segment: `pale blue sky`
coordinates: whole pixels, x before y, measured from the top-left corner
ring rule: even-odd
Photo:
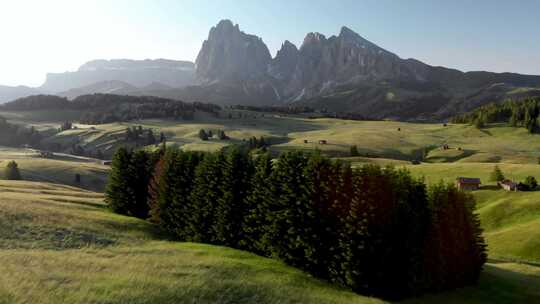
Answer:
[[[45,72],[60,72],[77,69],[84,62],[92,59],[131,58],[135,59],[160,58],[194,60],[210,28],[222,19],[230,19],[244,31],[262,37],[273,55],[286,38],[299,46],[307,32],[317,31],[329,36],[338,33],[341,26],[346,25],[367,39],[404,58],[414,57],[429,64],[451,67],[466,71],[473,70],[507,71],[540,75],[540,0],[507,1],[461,0],[446,1],[440,0],[425,1],[415,0],[402,1],[380,0],[290,0],[286,1],[248,0],[179,1],[167,0],[96,0],[92,1],[60,0],[19,0],[3,2],[0,7],[0,84],[14,85],[21,84],[37,86],[44,82]]]

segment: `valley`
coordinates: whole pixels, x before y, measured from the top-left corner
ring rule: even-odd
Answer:
[[[224,109],[217,117],[203,113],[197,113],[192,121],[181,121],[162,119],[150,119],[125,123],[94,125],[75,124],[76,129],[62,131],[44,140],[50,143],[80,143],[87,152],[101,148],[109,158],[113,150],[124,145],[134,145],[120,136],[128,127],[141,126],[145,129],[152,129],[156,135],[162,132],[166,135],[168,146],[177,146],[186,151],[214,151],[230,145],[243,145],[250,139],[263,137],[270,145],[266,148],[274,155],[292,150],[319,151],[326,155],[349,162],[355,167],[370,163],[407,169],[415,176],[424,178],[429,185],[441,182],[453,183],[458,176],[481,178],[482,190],[473,192],[489,248],[490,258],[508,261],[520,261],[540,264],[540,192],[505,192],[488,179],[495,165],[499,166],[507,178],[521,182],[528,176],[540,177],[540,166],[538,160],[540,153],[540,135],[530,134],[524,129],[510,127],[503,124],[492,124],[481,130],[469,125],[441,124],[426,124],[383,121],[357,121],[323,118],[312,119],[304,116]],[[25,180],[69,185],[100,192],[104,190],[110,166],[102,165],[102,160],[75,156],[64,157],[59,154],[50,159],[41,158],[34,149],[0,148],[0,166],[11,160],[16,160]],[[1,116],[7,117],[14,122],[31,125],[40,131],[58,127],[64,121],[58,120],[57,113],[1,112]],[[215,138],[205,141],[200,139],[197,133],[201,130],[223,130],[230,139],[222,140]],[[350,157],[350,148],[357,145],[360,156]],[[75,174],[81,175],[81,182],[75,183]],[[326,140],[327,144],[320,144],[319,140]],[[446,143],[448,150],[442,149]]]
[[[0,304],[167,304],[171,303],[200,304],[489,304],[540,303],[540,46],[538,38],[540,2],[529,0],[513,3],[477,0],[465,3],[438,1],[155,1],[40,1],[3,3],[0,18],[3,52],[0,58]]]

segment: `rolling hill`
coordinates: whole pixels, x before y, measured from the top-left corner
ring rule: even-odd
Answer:
[[[110,213],[102,203],[102,194],[54,184],[23,181],[0,181],[0,287],[0,303],[152,303],[282,303],[388,303],[381,300],[358,295],[314,279],[295,269],[273,260],[236,250],[215,246],[169,241],[147,222]],[[406,301],[404,303],[530,303],[539,300],[540,272],[536,267],[512,263],[492,263],[487,265],[478,286]]]

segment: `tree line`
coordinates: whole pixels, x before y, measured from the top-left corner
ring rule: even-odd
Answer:
[[[540,97],[533,97],[520,100],[508,100],[500,104],[494,103],[482,106],[471,112],[457,116],[451,119],[451,123],[466,123],[474,125],[478,128],[483,128],[488,123],[507,123],[514,127],[523,127],[527,129],[529,133],[538,133],[539,129],[538,120],[540,113]]]
[[[151,118],[170,118],[186,120],[193,120],[196,111],[207,112],[216,115],[221,108],[217,105],[197,102],[189,103],[178,100],[169,99],[150,96],[136,96],[105,94],[91,94],[80,96],[72,100],[62,97],[51,95],[38,95],[21,98],[5,104],[1,106],[4,110],[15,111],[60,110],[76,110],[84,112],[78,120],[84,124],[101,124],[144,119]]]
[[[25,145],[29,145],[34,147],[38,147],[43,137],[43,135],[32,126],[28,128],[27,127],[10,123],[3,117],[0,116],[0,145],[7,146],[15,147],[19,147]]]
[[[106,192],[106,201],[114,212],[150,220],[179,240],[224,245],[279,259],[323,279],[334,282],[360,293],[391,298],[398,298],[459,287],[476,282],[486,259],[486,249],[471,195],[460,192],[452,185],[441,184],[427,188],[423,181],[413,178],[407,171],[368,165],[354,169],[347,163],[331,160],[316,153],[288,152],[273,160],[267,153],[252,158],[246,150],[234,147],[213,153],[186,152],[176,149],[162,149],[158,152],[132,151],[122,148],[114,155],[110,178]]]

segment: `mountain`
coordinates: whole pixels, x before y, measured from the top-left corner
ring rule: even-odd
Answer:
[[[31,95],[40,94],[39,90],[32,88],[24,86],[4,86],[0,85],[0,104],[14,100],[23,97]]]
[[[113,60],[96,60],[85,63],[76,72],[56,73],[49,73],[44,84],[39,89],[50,92],[63,92],[76,88],[80,88],[106,81],[121,81],[137,87],[142,87],[157,82],[176,88],[194,84],[195,78],[195,67],[192,62],[161,59],[153,60],[138,60],[117,59]]]
[[[128,95],[135,92],[139,91],[140,89],[125,82],[114,80],[110,81],[103,81],[79,88],[71,89],[67,91],[58,93],[58,96],[66,97],[69,99],[73,99],[79,96],[84,95],[99,93],[105,94]]]
[[[540,76],[522,75],[513,73],[465,72],[444,67],[432,66],[415,59],[405,59],[371,42],[347,27],[342,27],[338,35],[329,37],[315,32],[307,34],[299,48],[288,40],[284,42],[274,58],[260,37],[241,31],[239,26],[228,20],[223,20],[210,29],[208,37],[203,43],[195,63],[162,59],[152,60],[95,60],[85,63],[76,72],[56,73],[48,74],[45,83],[40,88],[16,87],[0,87],[0,103],[41,92],[54,93],[71,98],[81,95],[96,93],[111,93],[125,95],[147,95],[191,101],[209,102],[224,105],[238,104],[251,105],[303,105],[329,112],[346,112],[377,119],[420,120],[445,120],[454,115],[466,112],[490,102],[498,102],[508,98],[517,98],[540,96]]]
[[[204,41],[196,60],[196,75],[204,84],[215,80],[226,81],[245,80],[257,77],[266,73],[267,65],[271,62],[272,58],[268,49],[261,38],[241,32],[238,25],[234,25],[230,20],[224,20],[210,30],[208,39]]]
[[[282,104],[295,103],[336,112],[352,112],[375,118],[389,118],[405,120],[440,120],[492,101],[540,94],[540,76],[533,76],[508,73],[470,72],[465,73],[454,69],[431,66],[415,59],[403,59],[369,41],[347,27],[343,27],[337,36],[326,37],[319,33],[308,33],[299,49],[289,41],[285,41],[275,57],[271,57],[266,46],[261,38],[243,32],[230,21],[224,20],[210,30],[208,39],[204,41],[196,62],[196,75],[200,85],[187,87],[175,93],[185,99],[202,99],[206,101],[224,104],[242,103],[247,104]]]

